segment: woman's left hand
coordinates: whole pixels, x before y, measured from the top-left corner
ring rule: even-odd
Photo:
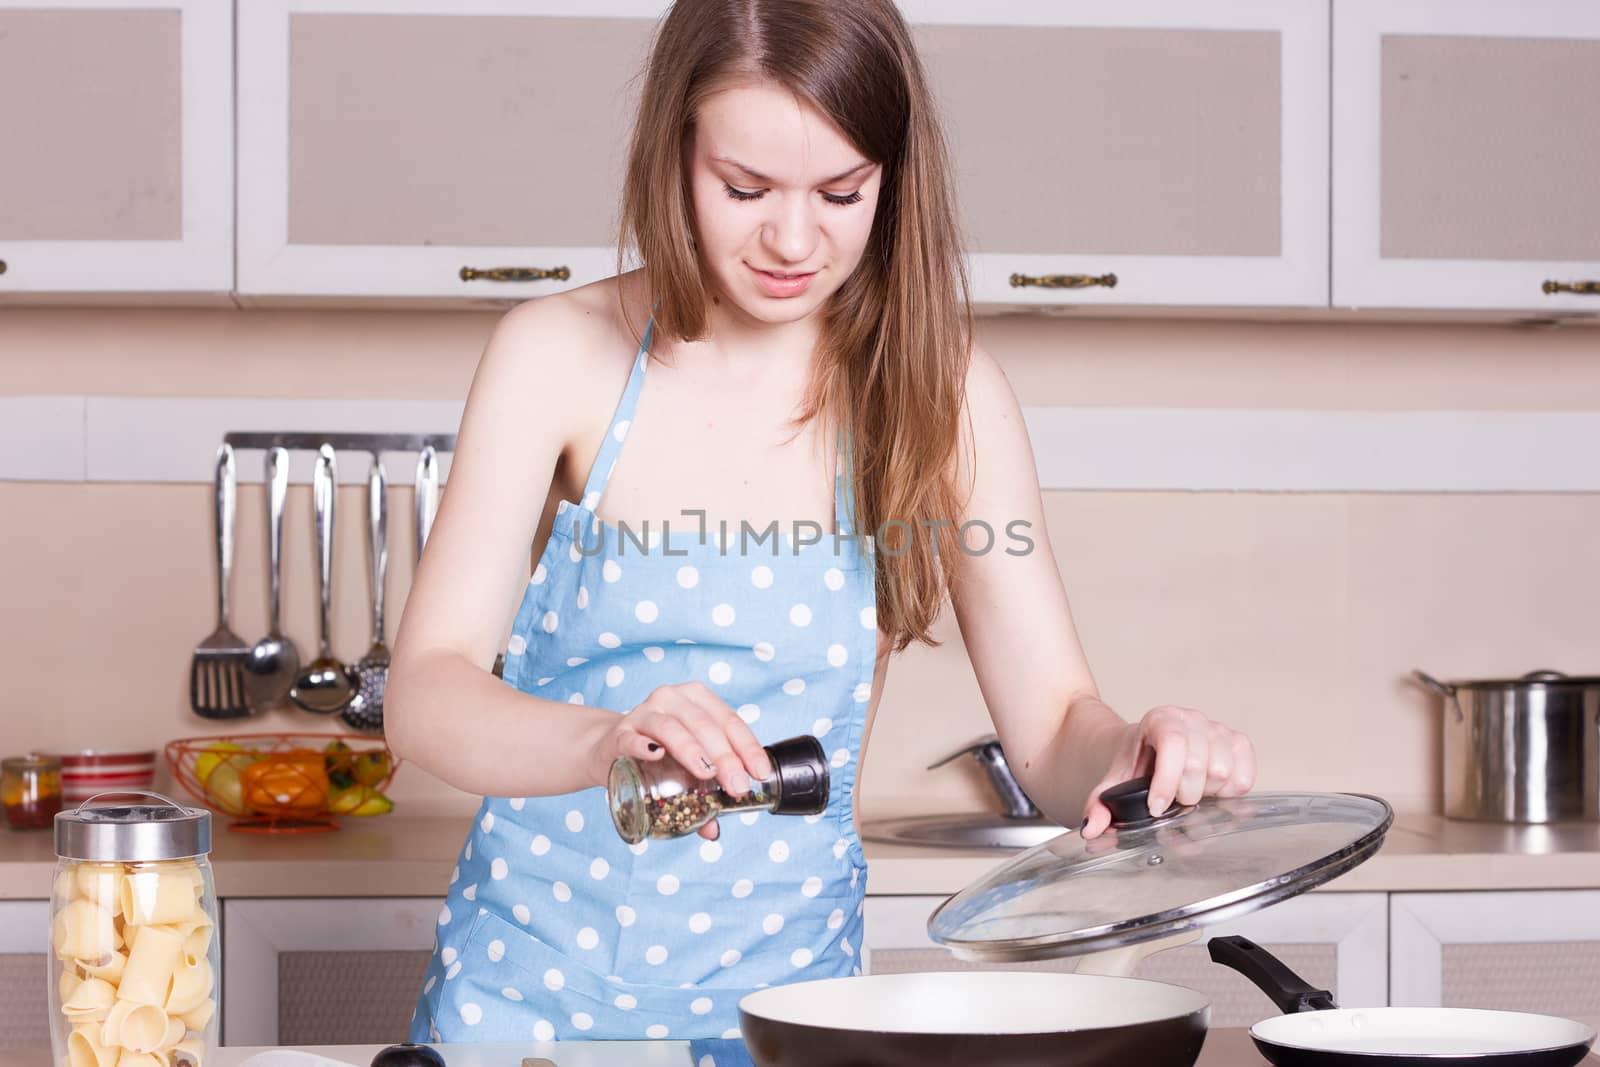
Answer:
[[[1194,805],[1204,796],[1232,797],[1248,792],[1255,782],[1256,766],[1253,746],[1245,735],[1207,717],[1197,710],[1174,706],[1160,706],[1146,713],[1139,722],[1130,725],[1100,783],[1094,788],[1084,813],[1086,820],[1081,832],[1085,839],[1096,837],[1111,824],[1111,810],[1099,799],[1102,790],[1131,779],[1150,774],[1149,804],[1152,814],[1159,814],[1176,802],[1181,805]]]

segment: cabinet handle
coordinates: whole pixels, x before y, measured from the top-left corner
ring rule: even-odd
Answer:
[[[1012,287],[1036,287],[1056,289],[1077,289],[1098,286],[1115,287],[1118,281],[1114,272],[1099,276],[1075,274],[1071,275],[1051,275],[1036,277],[1015,273],[1010,276],[1009,282]]]
[[[571,276],[569,268],[565,266],[550,268],[509,267],[482,269],[465,266],[460,270],[460,278],[464,281],[481,280],[518,282],[548,280],[567,281]]]
[[[1547,294],[1566,292],[1588,295],[1600,295],[1600,281],[1592,280],[1579,281],[1570,283],[1551,280],[1546,280],[1542,286],[1542,291]]]
[[[4,274],[7,270],[7,266],[6,261],[0,259],[0,274]]]

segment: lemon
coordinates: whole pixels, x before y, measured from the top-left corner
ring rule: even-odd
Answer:
[[[249,814],[249,809],[244,805],[242,784],[239,770],[233,763],[219,759],[213,767],[205,783],[205,792],[208,799],[217,809],[227,814],[239,816]]]
[[[202,785],[206,784],[214,771],[223,762],[225,755],[247,751],[235,742],[213,742],[205,748],[197,758],[195,764],[195,773],[198,780]]]

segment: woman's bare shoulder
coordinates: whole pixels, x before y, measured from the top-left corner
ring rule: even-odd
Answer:
[[[574,384],[598,370],[603,378],[611,367],[630,365],[648,317],[648,307],[636,295],[637,284],[630,275],[609,278],[551,295],[528,300],[510,309],[496,324],[487,353],[548,381],[553,374]]]
[[[648,315],[648,305],[638,297],[638,282],[626,274],[524,302],[507,311],[496,324],[480,362],[477,379],[503,395],[513,395],[554,421],[580,420],[590,406],[584,400],[591,395],[614,396],[631,367]],[[563,428],[569,432],[581,429],[575,422]]]

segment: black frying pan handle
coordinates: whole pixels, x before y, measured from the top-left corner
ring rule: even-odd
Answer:
[[[1212,937],[1208,943],[1208,951],[1213,961],[1238,971],[1260,989],[1286,1014],[1336,1008],[1331,992],[1312,987],[1278,958],[1243,936]]]

